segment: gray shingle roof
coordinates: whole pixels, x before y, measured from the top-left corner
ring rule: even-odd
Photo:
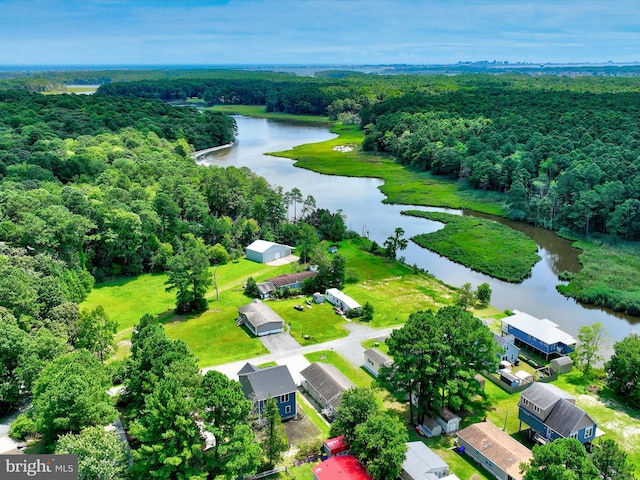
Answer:
[[[308,271],[298,272],[300,273],[288,274],[283,274],[268,280],[277,287],[281,287],[293,284],[304,281],[307,278],[316,276],[318,272]]]
[[[573,432],[575,432],[586,426],[595,425],[595,423],[587,413],[575,405],[563,399],[560,399],[546,419],[545,424],[552,429],[564,437],[568,437]]]
[[[314,362],[299,373],[334,409],[338,407],[340,400],[343,391],[356,386],[333,365],[320,362]]]
[[[377,348],[370,348],[365,351],[365,357],[370,358],[378,365],[390,365],[394,362],[389,356],[385,354]]]
[[[521,399],[526,399],[538,406],[543,410],[547,410],[560,399],[564,399],[571,403],[575,403],[575,398],[568,393],[552,384],[538,382],[534,382],[532,385],[521,393]]]
[[[509,343],[515,345],[515,337],[513,334],[509,334],[504,336],[500,336],[494,333],[494,339],[497,343],[499,347],[504,348],[505,344]]]
[[[289,370],[286,366],[273,366],[260,369],[250,364],[246,364],[238,373],[239,380],[241,384],[243,392],[247,398],[251,399],[255,396],[255,400],[263,400],[269,396],[275,397],[289,393],[294,393],[297,389]]]
[[[256,329],[260,326],[265,324],[274,322],[284,324],[284,321],[278,314],[265,304],[256,299],[252,303],[239,307],[238,311],[246,316],[247,319]]]

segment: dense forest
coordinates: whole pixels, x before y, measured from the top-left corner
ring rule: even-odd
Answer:
[[[186,255],[185,248],[190,244],[206,246],[206,266],[239,257],[248,244],[259,238],[297,245],[303,236],[307,250],[323,239],[340,240],[346,232],[343,216],[316,208],[313,198],[303,198],[301,191],[284,192],[246,169],[198,166],[190,154],[196,149],[232,142],[236,127],[233,118],[220,114],[170,106],[160,100],[94,96],[57,95],[49,96],[13,90],[0,93],[0,256],[0,334],[8,343],[0,346],[3,368],[0,372],[0,413],[6,412],[30,392],[39,364],[72,348],[88,348],[101,359],[108,349],[85,328],[105,321],[103,312],[79,312],[78,305],[98,281],[115,276],[167,271]],[[291,201],[303,211],[291,223],[286,214]],[[24,340],[24,349],[16,348],[12,338]]]
[[[502,193],[510,217],[555,230],[565,229],[588,236],[596,232],[631,241],[640,240],[640,164],[638,160],[640,80],[635,78],[581,77],[529,77],[522,75],[463,75],[455,77],[407,75],[387,76],[327,72],[315,78],[271,78],[263,74],[245,74],[244,78],[201,78],[113,83],[100,87],[100,95],[122,95],[171,100],[198,98],[210,104],[264,104],[268,111],[302,114],[321,114],[347,122],[359,121],[365,135],[363,150],[392,155],[401,164],[458,180],[469,188]]]

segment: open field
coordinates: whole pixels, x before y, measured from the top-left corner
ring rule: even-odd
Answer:
[[[326,116],[306,115],[298,115],[273,112],[266,112],[264,105],[215,105],[206,109],[225,113],[243,115],[261,118],[267,118],[281,120],[287,120],[310,123],[315,123],[331,125],[333,123]]]
[[[427,248],[454,261],[493,277],[511,282],[521,282],[531,274],[531,269],[540,258],[537,254],[537,244],[524,234],[491,220],[434,212],[407,210],[402,214],[425,218],[444,223],[446,227],[434,232],[415,236],[411,239],[423,248]]]

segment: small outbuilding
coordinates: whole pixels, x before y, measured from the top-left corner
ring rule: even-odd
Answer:
[[[569,373],[572,370],[574,363],[572,359],[568,356],[560,356],[562,357],[555,358],[550,361],[550,368],[559,374]]]
[[[348,455],[350,452],[350,446],[344,439],[343,435],[337,437],[329,439],[324,441],[322,449],[324,453],[327,457]]]
[[[452,433],[458,430],[461,422],[461,418],[449,410],[445,408],[440,410],[440,416],[435,419],[441,427],[444,433]]]
[[[260,263],[267,263],[291,255],[293,247],[263,240],[256,240],[245,248],[246,259]]]
[[[418,426],[420,433],[429,438],[438,436],[442,434],[442,429],[441,425],[437,422],[435,418],[425,418],[423,424]]]
[[[324,303],[325,299],[325,296],[322,294],[318,292],[317,292],[313,294],[313,303],[317,304]]]
[[[284,321],[279,315],[264,303],[255,298],[252,303],[243,306],[238,308],[238,314],[237,325],[246,325],[251,332],[258,337],[275,333],[279,333],[283,331]]]

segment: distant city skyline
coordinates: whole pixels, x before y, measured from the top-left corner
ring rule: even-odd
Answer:
[[[371,65],[407,64],[426,65],[486,61],[517,63],[635,63],[640,61],[640,1],[561,0],[412,0],[181,0],[177,2],[164,0],[0,0],[0,66],[53,65],[93,66],[104,65]]]

